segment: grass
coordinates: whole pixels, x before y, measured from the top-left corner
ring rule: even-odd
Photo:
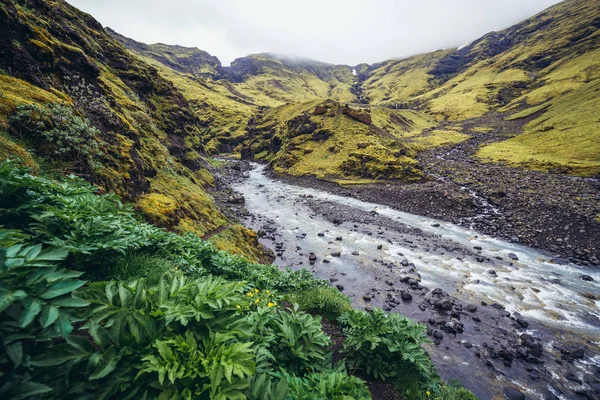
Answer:
[[[131,252],[119,257],[113,259],[109,259],[107,265],[105,265],[107,275],[116,280],[128,281],[143,278],[152,285],[158,284],[163,277],[168,277],[174,274],[176,266],[170,260],[151,253],[150,252]]]
[[[8,75],[0,75],[0,128],[6,129],[8,125],[8,118],[16,109],[20,104],[30,104],[34,103],[40,105],[47,103],[59,103],[64,102],[69,97],[64,94],[60,97],[53,93],[32,85],[25,81]]]
[[[600,133],[597,106],[600,100],[600,78],[592,84],[585,85],[580,89],[553,100],[543,115],[527,124],[524,133],[514,138],[504,141],[491,144],[480,149],[478,156],[485,161],[502,161],[513,165],[542,170],[548,170],[554,168],[562,168],[575,175],[591,176],[600,172]]]
[[[430,80],[431,76],[428,73],[432,66],[441,58],[449,53],[448,49],[436,52],[419,55],[400,60],[387,61],[373,71],[369,77],[363,84],[363,92],[369,99],[371,104],[387,104],[394,105],[395,102],[403,102],[432,89],[436,86]]]
[[[546,104],[542,104],[535,106],[527,108],[519,112],[513,114],[505,118],[508,121],[516,120],[519,119],[526,118],[536,113],[545,109],[550,106],[550,103],[544,103]]]

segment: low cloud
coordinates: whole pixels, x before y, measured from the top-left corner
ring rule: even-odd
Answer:
[[[271,52],[311,58],[331,63],[355,65],[362,62],[372,63],[419,53],[464,45],[493,30],[500,30],[531,16],[559,1],[553,0],[410,0],[334,1],[314,0],[292,1],[270,0],[230,0],[217,2],[212,0],[98,0],[68,0],[69,3],[92,15],[102,23],[131,38],[147,43],[159,42],[200,48],[216,56],[226,65],[235,59],[252,53]]]

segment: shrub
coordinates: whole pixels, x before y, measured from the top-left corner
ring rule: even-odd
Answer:
[[[98,167],[96,159],[101,153],[98,145],[99,130],[93,126],[89,120],[78,115],[72,107],[65,105],[52,103],[47,108],[34,104],[23,104],[18,106],[15,112],[10,118],[11,125],[16,132],[35,142],[38,153],[43,156],[54,157],[75,162],[83,166]]]
[[[360,379],[349,375],[345,372],[313,373],[304,378],[287,375],[287,380],[289,389],[290,397],[294,399],[303,400],[316,399],[347,400],[351,399],[356,400],[372,399],[370,393],[364,382]],[[316,393],[319,397],[314,397]]]
[[[363,369],[370,375],[379,379],[396,378],[406,371],[415,371],[420,374],[423,380],[429,380],[435,377],[435,369],[421,345],[427,341],[423,326],[398,314],[388,314],[379,309],[375,309],[370,312],[351,310],[347,312],[339,319],[344,327],[345,338],[343,351],[350,357],[349,366],[355,369]]]
[[[327,399],[370,398],[362,381],[331,365],[330,339],[322,330],[321,319],[302,312],[298,305],[286,309],[279,305],[283,297],[297,298],[307,308],[335,317],[348,307],[348,299],[304,269],[294,272],[252,263],[218,250],[195,235],[179,236],[138,221],[132,209],[113,195],[97,195],[94,187],[74,177],[60,182],[33,176],[11,161],[0,163],[0,225],[7,227],[0,232],[0,398],[139,398],[281,399],[286,398]],[[438,385],[433,367],[420,345],[424,342],[423,327],[400,316],[347,310],[339,317],[346,335],[345,350],[351,368],[364,369],[373,376],[416,381],[414,398],[420,398],[424,387],[431,387],[435,394],[448,399],[470,400],[467,391]],[[76,267],[87,267],[86,279],[120,278],[116,281],[85,282]]]
[[[348,311],[351,303],[349,298],[333,287],[319,287],[313,289],[295,292],[288,296],[288,300],[292,303],[298,304],[303,311],[315,312],[333,321],[337,320],[341,316],[343,312]]]
[[[157,284],[163,276],[171,276],[179,268],[175,266],[171,260],[148,252],[138,251],[131,251],[124,255],[120,255],[112,259],[109,258],[105,260],[104,271],[99,275],[100,279],[112,279],[126,281],[141,279],[143,278],[151,284]]]

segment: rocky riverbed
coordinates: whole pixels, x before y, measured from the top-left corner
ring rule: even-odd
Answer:
[[[294,268],[307,268],[351,297],[356,306],[366,308],[377,306],[391,312],[400,312],[426,324],[432,343],[428,350],[443,377],[457,379],[483,399],[504,395],[510,398],[555,399],[597,398],[600,331],[598,302],[600,274],[571,265],[560,265],[549,261],[557,255],[537,252],[515,243],[505,242],[444,222],[399,212],[382,204],[368,203],[352,198],[286,184],[267,177],[261,166],[250,172],[248,163],[237,162],[223,169],[221,181],[224,188],[231,185],[238,193],[225,189],[216,196],[229,206],[229,212],[258,232],[262,243],[274,251],[277,265]],[[456,218],[469,218],[479,207],[473,205],[457,211]],[[464,204],[474,204],[466,194]]]

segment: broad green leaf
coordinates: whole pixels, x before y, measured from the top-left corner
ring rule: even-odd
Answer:
[[[47,299],[51,299],[71,292],[83,286],[87,282],[80,280],[76,280],[74,281],[63,281],[52,284],[41,296],[42,298]]]
[[[39,260],[48,261],[57,261],[64,260],[68,255],[68,250],[61,248],[48,248],[40,253],[35,260],[41,261]]]
[[[96,344],[100,345],[101,347],[105,347],[109,342],[109,338],[108,334],[105,329],[96,322],[92,321],[90,322],[89,333],[93,338]]]
[[[78,361],[85,357],[89,356],[88,352],[83,352],[69,344],[65,343],[63,344],[55,345],[45,352],[32,360],[31,365],[39,367],[48,367],[60,365],[70,361]]]
[[[30,300],[28,299],[23,303],[24,309],[22,313],[19,324],[20,327],[23,328],[27,327],[41,311],[43,303],[41,300],[37,299]]]
[[[47,305],[43,308],[39,321],[40,323],[43,328],[46,328],[56,321],[59,315],[59,310],[56,306],[52,305]]]
[[[29,381],[24,382],[20,382],[18,387],[19,393],[13,397],[11,397],[11,400],[21,400],[30,397],[47,393],[52,391],[53,389],[45,385],[35,382]]]
[[[75,348],[79,351],[83,353],[89,353],[90,355],[96,350],[90,341],[86,338],[82,336],[70,335],[65,338],[66,342]]]
[[[119,283],[118,288],[119,297],[121,302],[121,306],[124,307],[130,306],[129,305],[130,293],[128,289],[123,284]]]
[[[66,314],[62,313],[59,313],[59,317],[57,321],[56,320],[55,328],[58,334],[64,337],[69,335],[72,331],[73,328],[70,321],[69,322],[69,318]]]
[[[32,246],[26,249],[26,251],[24,255],[26,263],[36,258],[40,253],[42,249],[42,244],[37,244],[39,245]]]
[[[3,312],[9,307],[16,301],[21,300],[27,297],[27,294],[22,290],[18,290],[13,292],[9,292],[8,294],[4,295],[0,298],[0,313]]]
[[[6,352],[9,358],[12,362],[14,367],[15,368],[19,367],[22,361],[23,353],[23,347],[21,341],[16,341],[6,346]]]
[[[105,352],[102,356],[99,361],[94,371],[89,377],[90,380],[100,379],[105,377],[116,368],[121,357],[117,355],[115,350],[112,348]]]
[[[85,307],[91,304],[87,301],[82,299],[76,298],[60,298],[62,299],[57,299],[52,301],[51,304],[58,307]]]

